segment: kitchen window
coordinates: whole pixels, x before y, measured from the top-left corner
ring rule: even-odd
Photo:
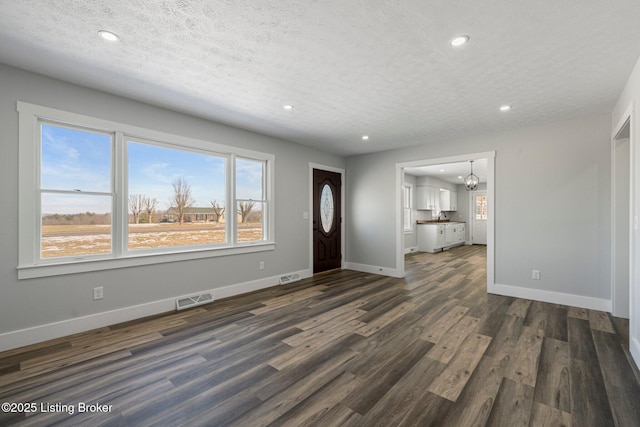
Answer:
[[[403,227],[405,232],[412,232],[413,230],[412,212],[413,206],[413,186],[406,183],[403,187]]]
[[[475,220],[487,220],[487,195],[481,195],[483,196],[476,195],[478,196],[474,196],[475,202]]]
[[[19,259],[18,278],[27,278],[148,264],[274,249],[272,188],[274,155],[158,132],[25,103],[18,102],[20,133]]]

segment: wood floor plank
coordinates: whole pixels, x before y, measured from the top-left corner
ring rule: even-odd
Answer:
[[[586,361],[575,359],[571,359],[571,397],[572,401],[571,406],[571,424],[575,426],[593,427],[614,425],[612,413],[599,365],[596,361]]]
[[[363,425],[381,425],[385,426],[400,425],[418,425],[416,417],[422,418],[420,414],[412,410],[416,407],[421,407],[427,402],[431,402],[437,405],[446,400],[427,391],[427,384],[431,383],[445,368],[445,364],[424,356],[380,399],[374,405],[361,420]]]
[[[509,355],[514,355],[515,347],[522,332],[524,318],[506,314],[502,316],[502,323],[493,338],[491,343],[487,349],[486,354],[487,355],[500,360]],[[483,328],[481,331],[485,331]]]
[[[473,371],[480,360],[492,338],[477,334],[472,334],[467,337],[460,347],[456,355],[447,366],[443,372],[429,385],[428,390],[434,394],[455,402],[469,379]]]
[[[549,407],[568,413],[571,413],[570,376],[570,367],[569,344],[566,342],[560,341],[545,337],[543,341],[539,366],[535,389],[535,395],[534,400]]]
[[[505,372],[509,363],[509,355],[503,359],[496,359],[487,356],[483,356],[467,384],[447,415],[445,422],[441,425],[454,427],[463,426],[484,426],[490,416],[498,393],[502,384]]]
[[[570,358],[585,361],[590,361],[597,360],[597,354],[593,340],[590,326],[588,321],[576,318],[568,318],[568,334],[570,353]]]
[[[358,309],[367,303],[365,300],[357,299],[357,300],[347,304],[342,305],[332,310],[326,311],[305,321],[294,325],[301,330],[307,330],[328,322],[339,322],[352,319],[352,317],[348,317],[349,313],[357,313],[357,317],[366,312]],[[346,315],[347,317],[340,317]]]
[[[370,321],[356,330],[358,334],[366,337],[370,336],[400,317],[412,310],[415,306],[415,304],[405,302],[400,304],[374,320]]]
[[[433,345],[417,339],[406,347],[393,359],[382,365],[380,365],[378,369],[372,370],[362,375],[358,375],[358,379],[362,380],[362,385],[351,393],[344,399],[343,404],[362,415],[366,414],[420,359],[422,359]]]
[[[278,425],[294,427],[311,424],[323,418],[333,408],[341,402],[356,389],[364,385],[353,375],[345,372],[335,378],[306,399],[278,418]]]
[[[568,307],[568,309],[567,316],[570,317],[584,320],[588,320],[588,314],[587,309],[576,307]]]
[[[354,325],[356,332],[366,325],[362,321],[354,319],[367,312],[363,310],[356,309],[344,313],[336,317],[332,321],[328,321],[313,328],[310,328],[290,336],[282,340],[285,343],[293,347],[304,345],[307,343],[311,343],[319,337],[336,329],[340,329],[344,328],[345,324],[350,325],[350,324]]]
[[[343,405],[339,403],[328,411],[316,420],[312,420],[308,423],[308,427],[342,426],[340,427],[358,426],[362,425],[361,420],[362,416]]]
[[[558,409],[536,402],[534,406],[530,425],[544,427],[572,427],[572,422],[571,415]]]
[[[504,378],[496,397],[488,420],[486,426],[514,427],[519,426],[528,426],[531,416],[532,406],[534,402],[534,389],[527,385]]]
[[[338,340],[354,332],[364,324],[357,320],[352,320],[343,325],[326,331],[321,330],[304,342],[293,348],[287,352],[272,359],[267,363],[277,369],[281,370],[309,356],[318,349]]]
[[[535,388],[538,368],[538,365],[543,339],[538,333],[537,329],[524,326],[521,334],[515,347],[513,357],[506,372],[505,377],[530,386]]]
[[[602,312],[603,311],[588,310],[588,315],[590,327],[595,330],[597,330],[609,333],[615,334],[616,332],[610,319],[608,313]]]
[[[421,338],[426,341],[437,343],[444,335],[448,330],[463,318],[469,309],[467,307],[459,306],[454,306],[433,323],[426,328],[421,335]]]
[[[466,316],[451,327],[429,352],[427,356],[432,359],[437,360],[446,364],[454,357],[463,341],[476,329],[480,319]]]
[[[553,338],[557,340],[567,341],[567,312],[566,308],[557,307],[551,304],[536,301],[531,304],[523,325],[537,329],[539,334],[543,336]]]
[[[506,314],[517,317],[526,318],[527,314],[532,303],[532,301],[518,298],[512,303],[508,310]]]

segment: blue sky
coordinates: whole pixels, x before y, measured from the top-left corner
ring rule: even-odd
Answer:
[[[190,185],[193,198],[197,207],[209,207],[211,201],[223,202],[225,198],[225,158],[202,153],[168,148],[131,141],[127,143],[129,164],[128,170],[129,194],[142,194],[158,200],[158,211],[169,208],[169,200],[173,192],[172,183],[176,178],[183,178]],[[110,192],[111,140],[109,135],[42,124],[42,164],[41,181],[43,189],[74,190],[101,192]],[[89,196],[78,194],[48,194],[43,196],[42,214],[54,213],[104,212],[109,208],[110,198],[103,196]],[[236,159],[237,175],[237,198],[261,199],[262,163],[246,159]]]

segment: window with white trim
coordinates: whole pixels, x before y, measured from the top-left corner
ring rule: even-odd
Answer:
[[[409,232],[413,230],[412,214],[413,202],[413,187],[406,183],[403,187],[403,227],[405,232]]]
[[[19,278],[35,277],[110,268],[273,249],[272,180],[274,156],[267,154],[135,127],[25,103],[18,102],[20,124],[19,231]]]

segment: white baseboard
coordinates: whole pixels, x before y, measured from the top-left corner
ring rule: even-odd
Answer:
[[[563,293],[501,284],[494,284],[487,287],[489,293],[512,297],[529,299],[538,301],[565,305],[607,312],[611,312],[612,308],[612,304],[611,300],[590,297]]]
[[[413,253],[418,251],[418,249],[419,248],[415,247],[404,248],[404,254]]]
[[[630,353],[636,365],[636,367],[640,369],[640,342],[635,338],[631,338],[630,341]]]
[[[395,268],[390,268],[374,266],[370,265],[346,262],[343,269],[351,270],[392,277],[396,278],[400,278],[404,277],[404,272],[400,271]]]
[[[173,311],[176,307],[175,300],[185,295],[178,295],[174,297],[142,304],[90,315],[75,318],[0,334],[0,352],[45,341],[112,325],[153,315]],[[202,292],[212,292],[215,300],[225,298],[279,285],[280,275],[209,290],[203,290]],[[313,276],[312,270],[304,270],[296,272],[304,279]],[[199,292],[192,292],[191,295]]]

